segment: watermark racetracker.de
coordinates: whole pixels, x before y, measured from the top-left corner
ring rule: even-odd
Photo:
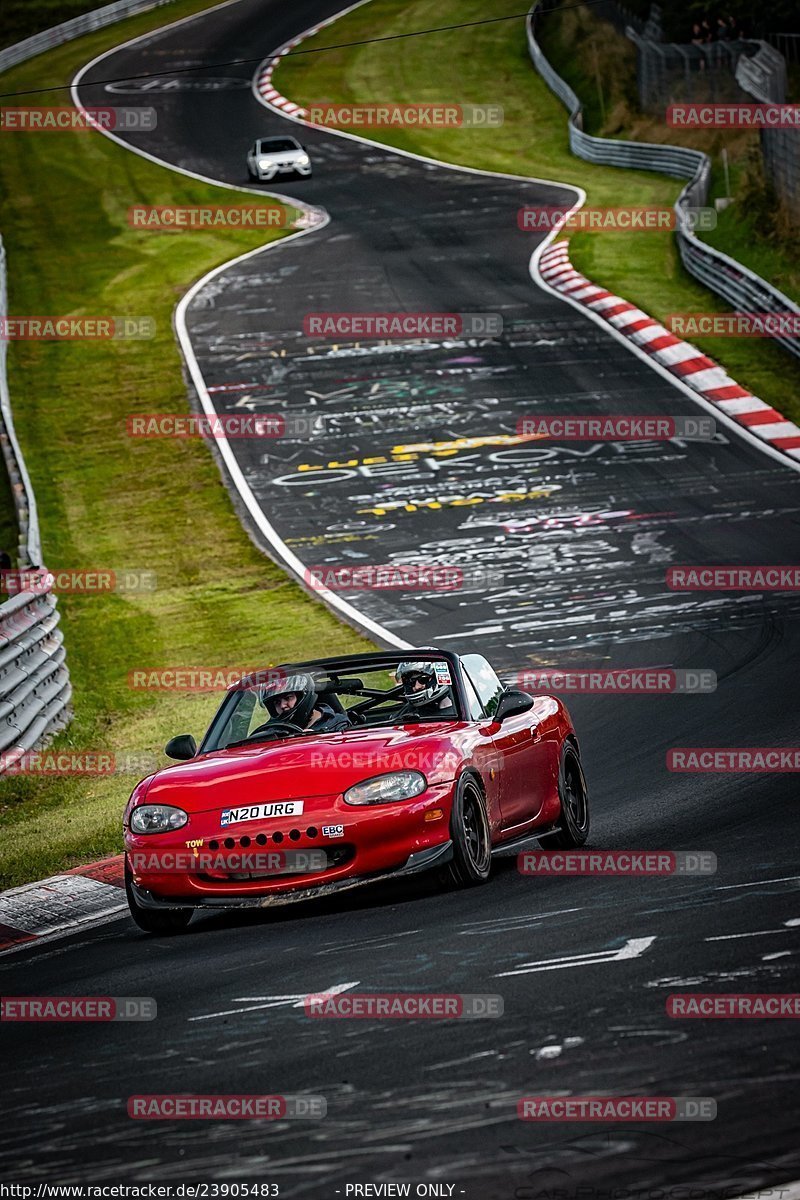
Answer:
[[[429,312],[388,312],[315,312],[306,314],[303,320],[303,332],[307,337],[375,339],[412,339],[438,337],[497,337],[503,332],[503,320],[501,314],[485,312],[463,313]]]
[[[521,1097],[517,1105],[517,1115],[520,1120],[536,1122],[660,1122],[711,1121],[717,1118],[717,1102],[711,1097],[599,1096],[585,1096],[543,1095]]]
[[[313,101],[306,106],[305,119],[312,124],[328,128],[374,129],[379,128],[447,129],[458,128],[497,128],[505,122],[503,106],[492,104],[435,103],[430,102],[414,103],[377,102],[353,104],[333,103],[326,101]]]
[[[667,569],[665,579],[667,587],[674,591],[785,591],[789,592],[800,591],[800,565],[748,565],[698,564],[672,566]]]
[[[675,993],[668,996],[666,1002],[666,1012],[669,1017],[676,1019],[800,1019],[800,993]]]
[[[717,685],[717,674],[709,668],[629,667],[625,668],[572,668],[566,669],[546,668],[538,669],[528,668],[518,673],[516,686],[522,690],[535,693],[544,692],[572,694],[646,695],[670,694],[705,694],[715,692]]]
[[[284,670],[273,666],[258,668],[205,665],[199,666],[173,665],[161,667],[134,667],[127,672],[127,682],[130,689],[140,691],[212,692],[235,688],[246,690],[263,686],[278,686],[287,678]]]
[[[127,222],[132,228],[152,232],[175,232],[215,230],[228,228],[237,230],[246,229],[285,228],[292,225],[294,217],[288,208],[277,205],[261,205],[250,203],[235,205],[131,205],[127,213]]]
[[[83,341],[152,340],[156,333],[156,322],[152,316],[120,316],[111,314],[81,317],[51,314],[45,315],[9,316],[0,317],[0,340],[11,341],[46,341],[50,342]]]
[[[348,993],[312,993],[303,999],[306,1016],[321,1019],[458,1019],[498,1018],[503,1015],[504,1007],[503,996],[494,994],[385,993]]]
[[[680,128],[768,129],[773,128],[800,129],[800,105],[794,103],[709,102],[670,104],[666,112],[666,122],[669,127]]]
[[[154,571],[131,568],[121,570],[106,568],[58,568],[1,569],[0,572],[0,587],[12,595],[27,593],[36,595],[53,594],[91,595],[111,593],[153,593],[157,587],[157,575]]]
[[[601,415],[585,414],[545,415],[523,415],[518,420],[516,430],[518,435],[541,439],[565,441],[665,441],[677,438],[690,438],[694,440],[713,440],[716,434],[716,423],[711,416],[666,416],[655,414],[625,415]]]
[[[713,208],[703,207],[682,209],[680,219],[673,207],[641,206],[611,207],[599,207],[589,206],[574,210],[568,207],[546,206],[525,206],[517,211],[517,225],[523,231],[557,231],[594,230],[625,232],[647,232],[674,231],[681,224],[693,230],[704,231],[715,229],[717,224],[717,211]]]
[[[474,588],[502,586],[505,577],[502,569],[480,564],[472,564],[463,566],[433,563],[420,564],[386,563],[382,564],[329,564],[304,569],[304,582],[314,590],[351,591],[393,591],[450,592]]]
[[[717,857],[712,851],[623,850],[603,851],[524,851],[518,855],[517,864],[519,873],[540,876],[586,876],[591,875],[637,877],[714,875],[717,870]]]
[[[664,322],[665,328],[671,333],[682,337],[703,336],[726,337],[800,337],[800,313],[745,312],[725,313],[700,312],[670,313]]]
[[[800,773],[800,747],[675,747],[666,752],[666,763],[668,771],[678,773]]]
[[[71,132],[101,130],[105,131],[146,132],[154,130],[157,125],[157,112],[156,108],[143,106],[79,108],[68,106],[1,106],[0,111],[0,132]]]
[[[246,1120],[323,1119],[327,1113],[327,1102],[323,1096],[311,1095],[215,1094],[200,1095],[177,1094],[146,1094],[130,1096],[127,1103],[128,1116],[135,1120]]]
[[[5,996],[0,999],[0,1019],[4,1022],[80,1022],[151,1021],[157,1018],[157,1002],[153,997],[63,996]]]
[[[52,749],[31,750],[21,747],[12,747],[0,752],[0,773],[11,776],[62,777],[107,777],[121,775],[130,775],[142,778],[156,770],[159,764],[159,757],[152,752],[139,750],[126,751],[98,749]]]

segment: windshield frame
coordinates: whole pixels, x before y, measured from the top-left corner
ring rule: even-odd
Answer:
[[[370,725],[355,725],[336,734],[308,730],[285,738],[237,740],[239,747],[277,744],[303,737],[339,736],[375,730],[396,728],[414,724],[435,724],[444,721],[473,722],[465,703],[463,677],[459,656],[449,651],[409,649],[409,650],[346,656],[280,665],[269,669],[289,675],[298,673],[348,675],[361,671],[390,669],[405,661],[445,661],[450,668],[452,693],[456,711],[456,717],[421,716],[409,721]],[[197,756],[226,749],[215,744],[239,702],[239,694],[244,690],[240,684],[232,684],[212,719],[197,751]]]

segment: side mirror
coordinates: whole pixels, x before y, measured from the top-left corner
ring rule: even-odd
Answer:
[[[197,745],[194,738],[190,733],[173,737],[167,744],[164,749],[164,753],[170,758],[178,760],[187,760],[191,759],[195,756],[197,749]]]
[[[508,689],[501,696],[493,720],[499,723],[509,716],[520,714],[530,710],[534,704],[534,698],[527,693],[514,689]]]

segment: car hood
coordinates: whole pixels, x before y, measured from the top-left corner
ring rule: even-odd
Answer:
[[[256,743],[203,755],[191,761],[164,768],[155,774],[146,794],[146,803],[174,804],[195,813],[250,801],[283,800],[339,795],[354,783],[388,771],[419,769],[431,783],[451,779],[458,773],[464,724],[452,720],[405,727],[401,729],[365,730],[292,739],[277,743]]]
[[[304,156],[306,152],[300,149],[293,149],[284,151],[261,151],[256,153],[256,157],[270,160],[281,161],[288,159]]]

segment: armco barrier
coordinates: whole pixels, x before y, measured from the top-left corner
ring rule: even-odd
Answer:
[[[55,596],[49,591],[19,594],[0,605],[0,763],[7,765],[17,752],[30,749],[69,723],[71,688]],[[18,562],[21,568],[41,567],[41,547],[35,497],[14,429],[6,372],[6,341],[0,338],[0,445],[12,487],[19,528]],[[116,0],[111,4],[68,20],[0,51],[0,73],[51,48],[130,16],[170,3],[174,0]],[[7,315],[7,289],[4,247],[0,238],[0,316]]]
[[[98,9],[83,14],[31,36],[0,51],[0,73],[47,50],[132,15],[169,3],[174,0],[115,0],[115,2]]]
[[[0,605],[0,762],[5,763],[14,751],[31,749],[43,739],[65,725],[69,719],[70,683],[55,597],[50,591],[19,593]],[[34,494],[15,432],[10,404],[6,366],[6,340],[0,337],[0,443],[11,483],[20,533],[17,557],[21,568],[41,567],[41,552],[38,519]],[[0,318],[7,316],[7,290],[4,246],[0,238]]]
[[[800,315],[800,308],[781,292],[743,265],[700,240],[690,226],[690,210],[707,204],[711,161],[705,153],[686,147],[601,138],[586,134],[582,129],[582,104],[566,82],[555,72],[536,41],[535,32],[537,13],[541,4],[536,3],[528,14],[526,24],[529,53],[536,70],[569,110],[568,128],[571,151],[578,157],[592,163],[652,171],[689,180],[675,203],[677,222],[676,237],[683,266],[698,280],[741,312],[767,312],[780,315]],[[795,356],[800,357],[800,340],[787,334],[774,338]]]

